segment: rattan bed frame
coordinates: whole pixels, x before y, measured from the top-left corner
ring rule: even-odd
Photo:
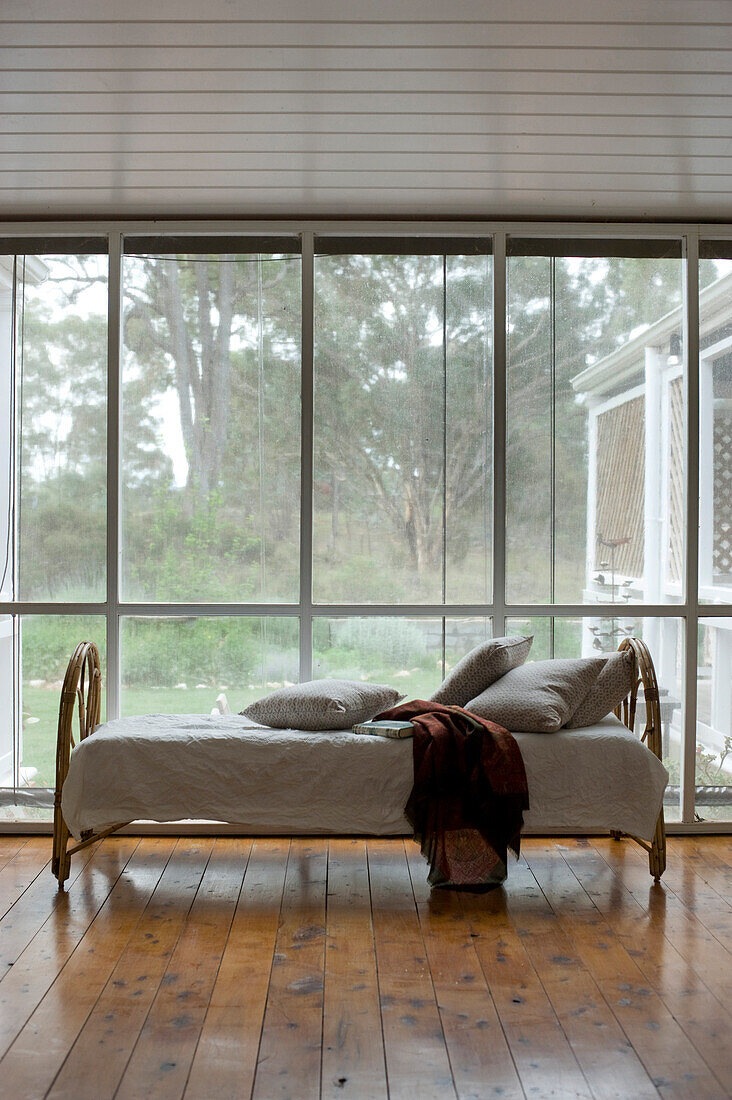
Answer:
[[[77,646],[67,668],[61,694],[57,742],[52,869],[61,889],[69,874],[72,855],[131,823],[121,822],[101,831],[85,830],[77,844],[69,846],[70,834],[61,810],[62,789],[68,772],[71,752],[75,742],[73,734],[74,716],[78,715],[78,736],[80,741],[92,735],[100,719],[101,691],[101,669],[98,649],[93,642],[82,642]],[[658,686],[653,663],[646,644],[637,638],[624,638],[618,650],[631,650],[635,658],[636,674],[632,691],[614,712],[631,731],[635,723],[638,689],[642,684],[646,710],[646,725],[641,739],[658,758],[662,759],[662,733]],[[663,808],[661,808],[652,843],[631,836],[649,855],[649,868],[655,882],[659,882],[666,866],[666,847]],[[618,840],[623,834],[613,830],[612,835]]]

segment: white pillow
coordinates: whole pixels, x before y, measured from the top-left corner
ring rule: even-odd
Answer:
[[[354,725],[368,720],[378,713],[394,706],[405,697],[395,689],[384,685],[354,681],[324,679],[311,681],[281,689],[249,705],[241,714],[261,724],[275,728],[309,730],[348,729]]]
[[[507,728],[512,731],[551,733],[566,725],[592,688],[605,664],[604,658],[556,659],[529,663],[513,669],[468,703],[465,709]]]
[[[452,705],[464,706],[478,694],[512,669],[522,664],[526,660],[533,641],[533,636],[514,636],[492,639],[480,644],[463,657],[447,675],[438,690],[430,697],[431,701]]]

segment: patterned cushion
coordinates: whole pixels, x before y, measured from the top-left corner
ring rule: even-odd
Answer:
[[[534,635],[497,638],[480,644],[463,657],[447,675],[440,687],[430,698],[439,703],[462,706],[513,668],[522,665],[528,655]]]
[[[559,659],[535,662],[513,669],[467,704],[466,709],[513,731],[548,733],[555,732],[567,723],[592,688],[605,664],[603,657],[571,660]]]
[[[568,728],[578,728],[593,725],[600,721],[616,707],[629,693],[633,685],[635,661],[630,650],[603,655],[605,664],[596,681],[567,724]]]
[[[348,729],[355,724],[368,720],[381,711],[392,707],[405,696],[396,690],[384,685],[332,679],[322,679],[291,686],[277,691],[251,704],[240,713],[256,722],[275,728],[308,730]]]

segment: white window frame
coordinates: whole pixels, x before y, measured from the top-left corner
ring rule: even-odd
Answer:
[[[107,600],[101,603],[58,603],[0,600],[0,615],[65,614],[100,614],[107,619],[107,714],[111,718],[120,712],[120,619],[128,615],[176,616],[293,615],[300,618],[300,675],[306,679],[312,674],[312,624],[315,617],[341,615],[436,617],[484,616],[493,620],[494,635],[504,633],[506,617],[580,618],[617,612],[617,604],[508,604],[505,597],[506,349],[506,256],[506,237],[663,239],[681,241],[684,258],[684,351],[686,366],[686,568],[681,603],[632,604],[628,610],[634,617],[682,619],[686,639],[682,771],[682,830],[704,831],[694,820],[694,771],[696,740],[696,640],[699,620],[732,615],[732,603],[699,606],[699,561],[697,536],[699,516],[699,239],[732,240],[732,225],[629,222],[624,223],[447,221],[421,223],[417,221],[255,220],[158,221],[97,219],[71,222],[0,222],[0,237],[105,236],[109,239],[108,436],[108,481]],[[302,456],[300,571],[300,598],[298,604],[160,604],[120,602],[119,596],[119,539],[121,283],[122,248],[124,235],[182,235],[241,236],[300,236],[302,247]],[[408,605],[312,604],[312,516],[313,244],[315,236],[445,237],[493,237],[494,393],[493,472],[493,601],[488,604]],[[716,832],[725,826],[714,822]]]

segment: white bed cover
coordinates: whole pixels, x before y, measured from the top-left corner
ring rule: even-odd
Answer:
[[[254,834],[344,834],[397,835],[411,832],[402,811],[412,787],[412,741],[355,735],[347,731],[308,732],[261,727],[242,716],[155,715],[125,718],[105,723],[73,750],[62,796],[63,816],[76,839],[84,829],[100,830],[116,823],[139,820],[167,821],[206,820],[234,823]],[[612,714],[595,726],[551,734],[515,733],[526,767],[531,809],[525,816],[525,829],[618,830],[651,840],[668,778],[664,765]]]

